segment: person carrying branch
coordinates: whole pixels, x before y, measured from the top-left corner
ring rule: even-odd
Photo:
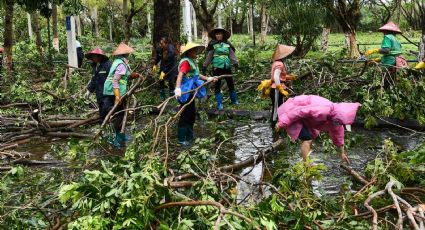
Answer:
[[[312,140],[316,138],[320,132],[327,132],[335,145],[338,147],[339,153],[339,158],[349,164],[349,160],[344,149],[344,124],[349,132],[351,129],[351,125],[354,121],[358,109],[360,105],[359,103],[334,103],[322,97],[314,95],[301,95],[289,99],[278,108],[278,121],[276,125],[276,130],[278,133],[281,128],[285,129],[292,141],[299,139],[301,140],[301,155],[303,160],[306,162],[311,152]]]
[[[165,91],[166,89],[165,81],[169,82],[168,83],[169,97],[174,95],[175,84],[176,78],[178,72],[176,64],[176,53],[175,48],[168,38],[169,37],[162,37],[160,41],[160,46],[157,47],[156,51],[156,55],[153,67],[152,68],[152,72],[156,73],[158,69],[158,63],[161,63],[159,71],[160,71],[159,77],[160,91],[160,99],[165,101],[166,95]]]
[[[206,91],[205,87],[198,88],[206,81],[217,81],[217,79],[213,77],[207,77],[199,73],[199,69],[196,62],[197,55],[203,51],[205,47],[194,43],[187,43],[182,49],[181,54],[182,58],[178,66],[178,70],[179,72],[177,78],[175,92],[174,92],[177,99],[180,104],[180,109],[186,106],[180,115],[177,127],[178,128],[177,133],[178,143],[183,146],[188,146],[194,139],[194,134],[193,130],[196,117],[196,106],[194,97],[198,98],[202,98],[206,96]],[[192,92],[186,93],[186,92],[197,89],[197,92]]]
[[[137,73],[132,73],[128,63],[128,58],[129,54],[133,53],[134,49],[123,43],[121,43],[112,54],[115,58],[110,69],[107,79],[105,80],[103,92],[104,96],[104,104],[103,102],[104,110],[103,114],[108,114],[117,103],[118,105],[115,111],[116,111],[113,122],[113,127],[115,134],[115,138],[110,141],[113,146],[117,148],[121,148],[121,143],[129,140],[129,137],[122,133],[121,132],[122,123],[124,116],[124,106],[125,102],[120,98],[127,93],[127,86],[129,78],[134,79],[134,78],[143,77]]]
[[[111,63],[108,58],[105,54],[102,49],[96,47],[95,49],[84,55],[86,58],[92,61],[92,68],[93,72],[91,80],[88,86],[85,94],[85,98],[88,98],[90,94],[95,92],[96,96],[96,100],[99,108],[99,115],[102,122],[106,116],[104,113],[103,104],[103,95],[104,83],[110,71]]]
[[[207,50],[207,55],[205,60],[203,64],[203,73],[205,74],[208,66],[212,63],[213,73],[214,76],[226,75],[227,74],[232,74],[231,67],[238,68],[238,61],[235,55],[235,49],[232,44],[228,40],[231,35],[228,31],[224,29],[219,27],[214,29],[209,33],[209,37],[212,39],[208,45]],[[235,89],[233,77],[226,77],[225,79],[228,87],[231,101],[232,104],[239,104],[237,98],[237,94]],[[217,110],[223,110],[223,96],[221,92],[221,78],[215,84],[215,97],[217,105]]]
[[[372,60],[380,62],[384,68],[383,78],[384,82],[382,82],[386,85],[393,83],[396,71],[399,68],[407,67],[408,66],[407,62],[401,54],[402,52],[402,48],[401,43],[397,40],[396,35],[402,33],[398,26],[394,22],[390,22],[379,28],[379,32],[383,32],[384,36],[381,46],[381,48],[377,48],[368,50],[364,53],[365,56],[369,56],[376,53],[382,54],[382,58]]]
[[[287,73],[287,68],[285,59],[295,51],[295,47],[278,44],[272,56],[272,60],[273,62],[271,70],[271,80],[270,91],[269,93],[272,105],[272,109],[271,120],[272,127],[274,127],[277,121],[277,110],[280,105],[284,102],[284,97],[288,97],[289,93],[287,92],[287,88],[284,82],[288,80],[295,80],[295,77]]]

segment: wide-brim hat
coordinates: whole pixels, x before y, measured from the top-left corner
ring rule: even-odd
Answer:
[[[101,58],[103,60],[108,60],[108,58],[105,54],[103,50],[97,47],[97,48],[94,49],[88,53],[85,54],[85,57],[88,59],[93,60],[94,57],[97,56]]]
[[[208,35],[210,38],[215,39],[215,34],[218,32],[223,32],[223,40],[226,40],[230,38],[231,34],[230,32],[225,29],[221,27],[216,27],[218,28],[215,28],[208,33]]]
[[[114,56],[122,55],[127,54],[129,54],[135,52],[135,50],[129,46],[124,43],[120,43],[116,49],[112,54]]]
[[[292,53],[294,52],[295,48],[296,47],[284,45],[280,44],[278,44],[272,56],[272,60],[274,61],[279,60],[288,56]]]
[[[181,49],[181,55],[183,55],[188,51],[192,49],[196,49],[197,54],[201,53],[205,48],[204,46],[196,43],[190,42],[188,43],[184,46]]]
[[[388,22],[388,23],[378,29],[378,31],[382,32],[387,31],[389,31],[401,34],[402,33],[398,26],[393,22]]]

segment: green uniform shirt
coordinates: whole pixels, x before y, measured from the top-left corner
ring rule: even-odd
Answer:
[[[111,67],[110,71],[106,80],[105,79],[103,94],[106,95],[114,95],[112,82],[115,72],[115,71],[118,66],[118,65],[123,64],[126,68],[126,72],[121,78],[119,81],[119,84],[120,96],[123,96],[127,91],[127,84],[130,73],[130,70],[127,64],[125,64],[124,60],[121,58],[116,58],[113,63]]]
[[[183,62],[188,61],[188,62],[190,66],[190,70],[185,75],[185,77],[191,78],[192,76],[199,75],[199,69],[197,65],[192,59],[188,57],[183,57],[179,63],[179,68],[180,70],[180,66]]]
[[[213,46],[214,50],[213,61],[212,59],[212,64],[214,68],[226,69],[230,69],[231,68],[231,64],[229,56],[231,47],[228,43],[222,42],[221,42],[214,45]]]
[[[401,54],[402,48],[401,49],[401,44],[396,38],[393,34],[389,34],[385,35],[381,45],[381,49],[387,48],[390,49],[390,53],[382,56],[381,61],[382,65],[387,66],[395,66],[396,62],[395,57]]]

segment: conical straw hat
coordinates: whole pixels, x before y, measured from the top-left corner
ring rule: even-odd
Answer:
[[[223,32],[223,40],[226,40],[230,38],[231,34],[230,32],[225,29],[221,27],[216,27],[218,28],[215,28],[208,33],[209,37],[213,39],[216,39],[215,36],[216,33],[219,32]]]
[[[120,43],[118,47],[116,49],[112,54],[112,55],[116,56],[125,54],[129,54],[135,52],[135,50],[129,46],[124,43]]]
[[[188,51],[192,49],[197,49],[197,52],[198,54],[204,50],[205,48],[204,46],[191,42],[187,43],[181,50],[181,55],[183,55]]]
[[[98,56],[102,59],[105,60],[109,59],[108,58],[103,51],[103,50],[98,47],[94,49],[93,50],[86,54],[85,55],[86,58],[92,60],[94,56]]]
[[[279,60],[286,57],[292,53],[295,49],[295,47],[291,46],[284,45],[280,44],[278,44],[272,56],[272,60],[274,61]]]
[[[402,33],[398,26],[393,22],[388,22],[388,23],[378,29],[378,31],[384,32],[385,31],[391,31],[396,33],[400,33],[400,34]]]

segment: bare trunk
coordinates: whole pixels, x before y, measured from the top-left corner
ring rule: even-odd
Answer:
[[[180,0],[155,0],[154,4],[153,27],[152,41],[153,47],[152,54],[155,55],[155,49],[161,37],[165,36],[169,37],[176,48],[176,50],[179,50],[180,44],[180,36],[181,20],[174,20],[181,18],[181,4]]]
[[[204,29],[206,28],[203,28],[202,35],[202,44],[205,46],[207,46],[209,41],[208,32]]]
[[[323,27],[322,32],[321,43],[320,50],[323,51],[327,51],[329,43],[329,37],[331,29],[328,27]]]
[[[78,15],[76,15],[75,18],[76,32],[77,36],[81,36],[82,32],[81,27],[81,23],[80,16]]]
[[[35,12],[31,13],[32,22],[36,39],[36,47],[38,52],[40,56],[40,58],[43,58],[43,54],[42,41],[39,22],[39,17],[38,12],[34,11]]]
[[[350,58],[356,58],[360,56],[357,45],[356,37],[356,33],[357,32],[353,31],[349,33],[348,32],[349,47],[349,54]]]
[[[265,42],[265,39],[267,35],[267,26],[268,22],[267,9],[265,5],[263,4],[261,8],[261,27],[260,42],[263,43]]]
[[[109,39],[112,43],[113,39],[113,17],[112,14],[108,21],[109,27]]]
[[[124,18],[123,16],[124,22],[123,21],[124,31],[124,43],[128,44],[130,37],[130,25],[131,23],[129,21],[128,2],[128,0],[123,0],[123,12]]]
[[[99,36],[98,15],[98,11],[96,6],[91,9],[91,18],[93,19],[92,24],[93,22],[92,30],[93,28],[93,37],[97,38]]]
[[[57,11],[57,5],[53,4],[52,9],[52,18],[53,36],[53,46],[55,50],[59,51],[59,45],[58,28]]]
[[[256,44],[255,39],[254,22],[254,3],[252,0],[251,4],[250,17],[250,24],[251,32],[251,36],[253,43],[254,47]]]
[[[152,34],[151,23],[151,16],[150,11],[148,8],[147,19],[147,33],[150,38]]]
[[[12,56],[13,34],[13,21],[14,5],[14,1],[12,0],[5,0],[5,4],[4,33],[4,46],[3,44],[4,51],[4,58],[3,56],[4,65],[6,69],[7,75],[10,78],[7,80],[11,80],[12,74]]]
[[[425,61],[425,32],[423,29],[420,41],[419,52],[419,60]]]
[[[193,38],[195,42],[198,38],[198,31],[197,24],[196,13],[193,7],[193,5],[191,5],[191,11],[193,27]]]
[[[30,39],[32,38],[33,34],[31,23],[31,16],[28,12],[27,14],[28,28],[28,34]]]
[[[233,31],[232,18],[232,12],[230,9],[229,14],[229,26],[231,35],[233,35]]]
[[[250,23],[250,14],[248,10],[247,15],[247,30],[248,34],[251,34]]]

